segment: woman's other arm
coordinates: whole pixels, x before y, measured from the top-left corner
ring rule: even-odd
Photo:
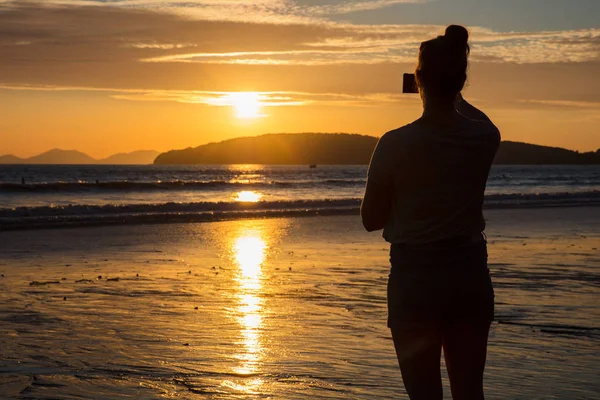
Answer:
[[[383,229],[387,223],[392,209],[392,201],[393,195],[392,188],[385,185],[367,180],[367,184],[363,201],[360,209],[363,226],[369,232]]]
[[[392,151],[389,141],[389,134],[385,134],[379,141],[372,156],[369,168],[365,193],[361,206],[361,216],[363,225],[367,231],[371,232],[385,228],[392,209],[394,190],[390,158]]]

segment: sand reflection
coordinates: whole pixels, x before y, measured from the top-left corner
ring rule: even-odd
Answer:
[[[236,317],[241,329],[241,342],[239,348],[239,353],[235,356],[241,363],[234,369],[235,373],[243,375],[253,375],[259,372],[262,359],[263,348],[262,325],[263,301],[261,297],[262,289],[262,267],[267,251],[267,245],[261,228],[252,228],[243,231],[233,242],[233,256],[238,268],[236,280],[238,285],[237,292],[238,301]],[[234,389],[247,392],[255,392],[262,383],[262,379],[257,378],[244,382],[244,385],[234,384]]]
[[[246,234],[237,238],[234,244],[234,256],[244,280],[242,283],[260,283],[261,267],[265,257],[266,244],[258,230],[253,230],[250,234]]]

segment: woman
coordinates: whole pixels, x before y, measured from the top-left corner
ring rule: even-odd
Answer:
[[[483,399],[483,378],[488,334],[494,311],[494,295],[488,270],[482,206],[488,174],[500,141],[499,131],[484,114],[463,100],[460,94],[466,81],[467,59],[469,54],[468,33],[464,27],[453,25],[447,28],[445,34],[421,44],[416,72],[416,79],[424,108],[422,117],[410,124],[387,133],[381,138],[371,159],[365,196],[361,208],[362,222],[368,231],[384,229],[383,236],[391,245],[391,269],[388,285],[388,320],[405,387],[412,400],[442,398],[440,355],[443,348],[453,399]]]

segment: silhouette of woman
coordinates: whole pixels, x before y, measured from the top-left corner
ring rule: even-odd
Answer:
[[[483,378],[489,328],[494,315],[494,294],[487,264],[487,248],[482,210],[485,188],[490,168],[500,142],[499,131],[485,114],[466,102],[460,94],[466,80],[467,61],[470,50],[468,43],[468,31],[462,26],[452,25],[447,27],[444,35],[422,43],[415,75],[424,108],[421,118],[405,126],[387,133],[379,140],[370,163],[366,190],[361,209],[362,224],[369,231],[384,229],[383,236],[391,245],[390,255],[391,267],[388,284],[388,320],[405,387],[411,399],[442,399],[440,356],[443,348],[453,400],[483,400]]]

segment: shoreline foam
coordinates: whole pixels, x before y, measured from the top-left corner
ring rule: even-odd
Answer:
[[[65,227],[113,225],[211,222],[236,219],[280,217],[300,217],[320,215],[358,215],[360,207],[360,199],[332,199],[327,200],[263,201],[253,203],[239,202],[211,202],[115,205],[76,205],[60,206],[20,207],[12,209],[0,209],[0,231],[7,231],[27,229],[43,229]],[[545,194],[527,195],[487,195],[483,209],[500,209],[576,207],[591,207],[600,206],[600,191],[582,193],[563,193],[556,195]]]

